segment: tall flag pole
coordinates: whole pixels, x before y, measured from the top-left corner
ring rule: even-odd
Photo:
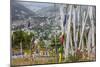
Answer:
[[[77,49],[76,36],[76,8],[74,4],[73,13],[72,12],[73,16],[73,20],[72,18],[73,26],[73,31],[74,35],[73,33],[75,47],[75,51]]]
[[[80,38],[79,45],[79,49],[81,49],[82,42],[84,30],[85,30],[86,21],[88,17],[88,13],[85,12],[83,13],[82,22],[82,28]],[[88,10],[86,11],[88,12]]]
[[[55,27],[55,50],[56,50],[56,63],[58,63],[58,59],[60,58],[58,57],[58,49],[57,49],[57,43],[56,43],[56,32],[57,32]],[[56,13],[55,13],[55,22],[56,22]],[[56,8],[56,4],[54,4],[55,9]],[[56,27],[56,26],[55,26]]]
[[[92,42],[91,43],[93,44],[91,44],[92,48],[90,47],[92,51],[92,54],[95,53],[95,35],[94,37],[95,29],[93,16],[93,7],[89,7],[89,15],[91,23],[91,31],[92,29],[91,34],[92,38],[91,36]],[[88,47],[88,49],[89,49],[89,48]]]
[[[77,8],[77,18],[78,28],[76,30],[76,44],[75,48],[76,46],[75,53],[77,51],[78,45],[77,47],[78,41],[80,30],[80,26],[79,28],[80,24],[80,18],[81,20],[80,16],[80,12],[81,10],[79,5]]]
[[[88,52],[88,58],[90,58],[90,54],[91,48],[90,48],[92,40],[91,42],[91,37],[92,39],[91,34],[92,36],[91,30],[92,32],[91,28],[89,29],[88,38],[87,46]]]
[[[68,15],[69,15],[67,27],[66,34],[66,48],[65,52],[66,50],[65,55],[65,61],[68,60],[69,49],[70,37],[70,31],[71,21],[72,15],[71,17],[72,9],[72,4],[71,6],[70,4],[69,9]]]
[[[62,47],[63,45],[64,49],[64,54],[65,54],[65,46],[64,43],[65,45],[64,39],[65,27],[64,29],[66,22],[64,22],[65,18],[64,14],[65,16],[64,11],[64,9],[65,5],[61,5],[63,6],[60,6],[60,15],[61,19],[60,20],[61,29],[60,42]],[[59,63],[60,63],[62,59],[63,53],[60,52],[59,55]],[[64,55],[64,56],[65,56],[65,55]]]
[[[63,27],[64,31],[64,33],[63,31],[60,37],[60,41],[63,46],[64,42],[64,35],[65,31],[66,19],[66,14],[64,17],[63,25],[64,29]]]

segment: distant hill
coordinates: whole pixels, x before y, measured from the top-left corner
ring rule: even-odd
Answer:
[[[20,20],[27,18],[31,16],[36,16],[36,14],[32,11],[21,4],[17,2],[13,1],[11,4],[11,16],[12,20],[18,20],[22,19]]]
[[[58,6],[54,7],[56,6],[48,6],[50,7],[45,7],[40,9],[40,10],[37,11],[37,14],[40,16],[52,17],[58,15],[59,15],[59,7]]]

